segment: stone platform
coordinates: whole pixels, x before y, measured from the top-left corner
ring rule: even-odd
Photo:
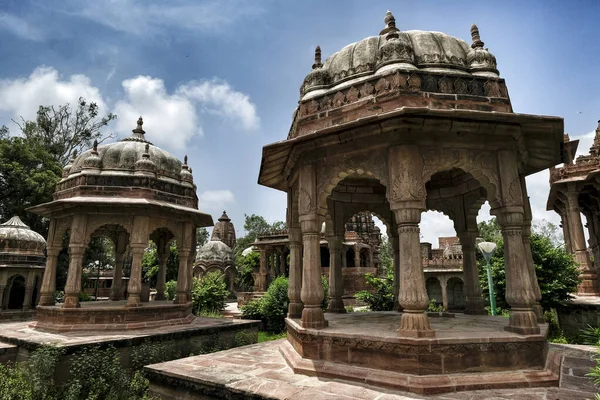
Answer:
[[[197,317],[190,324],[119,331],[96,331],[46,332],[31,328],[29,322],[7,323],[0,324],[0,345],[10,345],[18,347],[18,354],[15,358],[19,361],[27,359],[32,351],[43,345],[52,345],[63,349],[63,355],[56,374],[68,374],[70,359],[72,354],[86,347],[93,346],[113,346],[120,352],[121,364],[125,367],[130,367],[130,353],[139,346],[148,343],[156,343],[169,350],[167,354],[172,354],[173,358],[186,357],[192,354],[199,354],[216,349],[223,349],[252,343],[256,343],[259,321],[235,320],[220,318],[207,318]]]
[[[288,340],[299,357],[286,357],[294,370],[301,373],[319,373],[312,368],[316,361],[340,364],[340,373],[352,375],[352,368],[361,367],[414,375],[430,375],[483,372],[510,371],[524,369],[544,369],[546,357],[546,325],[542,325],[542,333],[535,335],[520,335],[503,330],[509,320],[503,317],[473,316],[452,313],[453,318],[441,317],[428,318],[436,336],[432,338],[416,338],[398,337],[397,330],[400,325],[401,314],[394,312],[368,312],[366,313],[327,314],[328,328],[319,330],[301,328],[299,320],[287,319]]]
[[[569,390],[555,387],[533,388],[512,388],[496,384],[502,388],[494,389],[480,382],[478,388],[482,390],[455,392],[432,396],[428,396],[397,390],[372,386],[367,381],[357,382],[343,381],[320,376],[308,376],[294,373],[288,365],[280,351],[281,346],[288,342],[284,339],[257,344],[205,355],[196,356],[148,366],[144,369],[150,381],[150,394],[164,400],[188,399],[186,400],[234,399],[343,400],[406,400],[421,399],[444,400],[580,400],[586,398],[593,398],[593,394],[583,393],[576,388]],[[474,374],[463,374],[471,376],[472,382]]]
[[[62,308],[60,304],[53,306],[37,306],[37,312],[36,321],[31,324],[32,328],[52,332],[85,331],[89,330],[98,331],[125,330],[135,329],[154,328],[165,326],[184,325],[190,324],[194,319],[192,312],[192,303],[175,304],[171,301],[156,301],[145,303],[138,307],[126,307],[127,301],[95,301],[81,302],[79,308]]]

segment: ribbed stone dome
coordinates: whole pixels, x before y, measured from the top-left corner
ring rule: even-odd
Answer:
[[[313,69],[307,76],[301,88],[301,95],[313,90],[330,88],[351,79],[374,74],[379,70],[397,67],[407,70],[427,69],[431,71],[437,70],[462,75],[480,74],[498,77],[495,58],[488,50],[483,48],[477,27],[473,25],[471,32],[473,44],[469,44],[463,40],[440,32],[415,30],[401,31],[396,27],[393,15],[388,11],[385,18],[386,28],[381,31],[379,36],[372,36],[348,45],[331,55],[321,64],[321,49],[317,48]]]
[[[133,135],[118,142],[98,146],[84,152],[71,161],[64,175],[65,180],[89,168],[94,169],[95,173],[115,175],[133,175],[137,173],[135,172],[154,175],[158,178],[165,177],[179,181],[184,180],[191,180],[186,175],[185,179],[181,174],[182,170],[182,163],[178,158],[166,151],[154,145],[145,138],[142,126],[143,122],[140,117],[137,128],[133,130]]]
[[[220,240],[213,238],[203,246],[197,254],[196,261],[217,261],[224,262],[233,260],[233,250]]]
[[[0,225],[0,254],[9,254],[35,256],[44,257],[44,250],[46,246],[46,242],[42,235],[32,230],[20,220],[19,216],[15,216]]]

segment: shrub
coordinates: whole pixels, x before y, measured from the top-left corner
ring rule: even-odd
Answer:
[[[321,278],[323,288],[324,296],[321,306],[321,307],[324,311],[327,310],[329,303],[329,286],[327,277],[323,274]]]
[[[262,304],[261,300],[251,300],[240,308],[242,315],[242,319],[262,320],[262,312],[261,310]]]
[[[276,277],[271,283],[266,293],[261,300],[261,314],[266,324],[267,331],[274,332],[282,332],[285,328],[285,324],[284,320],[287,314],[289,301],[287,293],[288,291],[288,279],[284,277]]]
[[[176,293],[177,281],[173,280],[166,282],[165,287],[165,298],[168,300],[174,300]]]
[[[210,313],[219,312],[225,308],[226,302],[229,295],[224,275],[219,271],[215,271],[206,273],[201,279],[193,278],[192,294],[193,310],[196,315],[201,312]]]
[[[254,251],[244,256],[239,254],[236,259],[236,267],[237,271],[236,284],[240,291],[252,291],[254,286],[254,281],[253,272],[258,269],[260,261],[260,254]]]
[[[600,346],[600,327],[593,327],[589,325],[580,331],[580,337],[583,344],[589,345]]]
[[[366,273],[365,277],[367,285],[373,288],[374,292],[368,291],[361,291],[355,294],[356,299],[364,302],[369,305],[370,309],[374,311],[392,311],[394,306],[393,285],[393,279],[388,273],[388,276],[383,278],[377,277],[370,273]]]
[[[443,312],[444,310],[443,305],[439,304],[438,304],[436,299],[432,298],[429,303],[427,308],[426,311],[431,312]]]
[[[80,302],[87,301],[91,301],[91,297],[88,293],[81,291],[83,292],[79,292],[78,297]]]

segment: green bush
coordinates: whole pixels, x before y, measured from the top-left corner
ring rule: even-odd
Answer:
[[[242,318],[245,319],[258,320],[262,320],[262,312],[261,310],[262,304],[261,300],[252,300],[240,307],[242,314]]]
[[[177,281],[173,280],[166,282],[165,287],[165,296],[167,300],[174,300],[175,298],[176,293]]]
[[[78,297],[79,297],[79,301],[82,302],[87,301],[91,301],[91,297],[88,293],[81,291],[83,292],[79,292]]]
[[[206,273],[201,279],[193,278],[192,293],[193,310],[195,314],[204,313],[212,313],[219,312],[225,308],[227,297],[228,299],[229,293],[225,280],[225,276],[219,271],[215,271]]]
[[[370,309],[373,311],[392,311],[394,306],[393,285],[393,279],[389,273],[387,277],[379,278],[370,273],[366,273],[365,277],[367,285],[373,288],[374,292],[363,290],[365,291],[360,291],[355,294],[356,299],[369,305]]]
[[[261,313],[266,325],[267,331],[272,332],[282,332],[285,328],[285,324],[284,320],[287,314],[289,302],[287,293],[288,291],[288,279],[284,277],[276,277],[271,283],[266,293],[261,300]]]
[[[321,278],[323,289],[324,295],[321,307],[324,311],[327,310],[329,303],[329,286],[327,277],[323,274]]]
[[[260,253],[252,251],[245,256],[238,254],[236,261],[236,267],[237,271],[236,284],[240,291],[244,292],[248,292],[253,290],[254,285],[254,281],[253,272],[259,268],[260,258]]]
[[[436,299],[435,298],[431,298],[430,301],[426,310],[428,312],[443,312],[444,310],[443,306],[442,304],[438,304]]]

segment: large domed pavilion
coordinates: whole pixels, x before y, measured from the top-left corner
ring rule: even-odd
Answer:
[[[48,257],[38,310],[37,328],[54,329],[69,329],[73,326],[83,327],[92,325],[95,329],[119,329],[134,326],[130,323],[153,321],[153,325],[190,322],[191,317],[191,285],[192,265],[195,255],[195,243],[196,227],[212,225],[212,217],[198,210],[198,199],[191,169],[187,164],[187,155],[183,161],[154,145],[146,138],[141,116],[131,136],[114,143],[103,145],[94,144],[93,148],[75,157],[64,169],[62,180],[57,185],[52,202],[32,207],[30,211],[51,219],[48,240]],[[115,261],[111,302],[95,307],[93,313],[80,304],[78,295],[81,289],[82,259],[90,238],[97,235],[109,237],[115,245]],[[142,280],[142,256],[150,238],[156,243],[160,267],[157,286],[159,293],[164,292],[164,281],[169,242],[175,239],[180,257],[176,298],[173,303],[157,302],[142,304],[140,297]],[[58,307],[54,302],[57,257],[65,234],[69,234],[69,266],[64,303]],[[132,255],[126,302],[118,301],[125,253],[128,249]]]
[[[44,272],[46,258],[45,255],[46,243],[45,239],[22,222],[17,215],[0,225],[0,304],[3,311],[10,311],[10,313],[0,313],[0,319],[10,318],[11,319],[25,317],[28,315],[17,311],[26,312],[34,307],[39,296],[42,279]]]
[[[440,32],[400,31],[392,14],[388,11],[381,34],[348,45],[322,62],[320,47],[316,49],[314,62],[300,89],[300,99],[286,140],[264,146],[258,183],[287,193],[290,252],[288,339],[281,351],[296,372],[360,380],[412,390],[459,390],[453,375],[460,372],[488,372],[545,368],[546,331],[539,303],[541,297],[530,248],[531,211],[524,177],[562,162],[563,118],[514,113],[504,78],[500,77],[495,56],[485,47],[476,25],[471,26],[471,44]],[[330,257],[329,299],[341,297],[341,257],[344,223],[354,214],[365,211],[376,214],[387,225],[394,252],[394,288],[401,313],[324,313],[319,251],[321,226],[327,220]],[[422,211],[437,210],[450,217],[460,240],[464,263],[466,311],[451,324],[442,318],[430,319],[425,312],[428,301],[420,251],[419,226]],[[503,231],[506,269],[506,301],[511,307],[508,320],[485,315],[476,262],[477,213],[486,200]],[[478,375],[476,381],[518,385],[510,376]],[[417,382],[403,374],[434,375]],[[527,386],[546,381],[541,375],[526,382]],[[365,376],[365,368],[380,370]]]

